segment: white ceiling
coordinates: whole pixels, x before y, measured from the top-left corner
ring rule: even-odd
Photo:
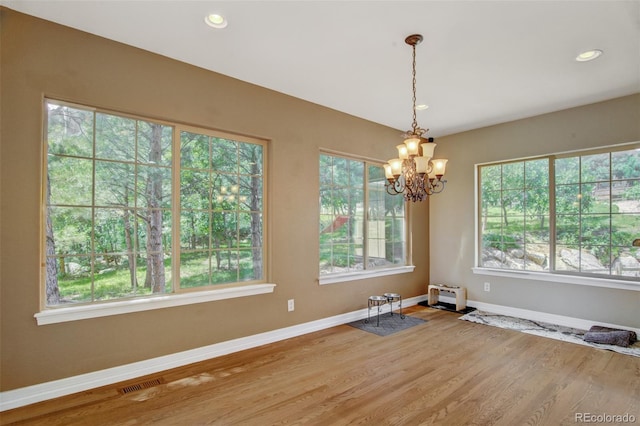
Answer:
[[[417,48],[417,81],[418,103],[427,103],[431,108],[418,112],[418,125],[432,129],[428,135],[435,137],[640,92],[640,0],[560,1],[482,1],[327,1],[236,1],[0,0],[2,6],[53,21],[246,81],[401,130],[411,128],[411,48],[403,42],[406,36],[418,32],[426,38]],[[221,31],[204,25],[205,14],[222,13],[230,23]],[[582,50],[601,48],[605,53],[595,61],[582,63],[573,60]]]

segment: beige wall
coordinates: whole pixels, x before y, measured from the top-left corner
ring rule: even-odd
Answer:
[[[636,141],[640,141],[640,94],[613,100],[457,134],[439,139],[438,154],[451,159],[447,169],[448,188],[432,202],[430,214],[431,232],[431,281],[463,285],[468,288],[468,299],[482,302],[633,327],[640,328],[640,291],[632,291],[480,275],[473,275],[475,250],[474,229],[474,164],[547,154]],[[491,282],[491,292],[483,292],[483,282]]]
[[[1,240],[1,391],[5,391],[173,353],[365,308],[367,296],[393,290],[406,298],[425,294],[428,277],[428,228],[426,203],[412,207],[415,273],[322,286],[318,286],[318,157],[320,147],[385,160],[394,154],[398,131],[169,59],[5,9],[0,9],[1,47],[0,87],[1,91]],[[42,155],[42,103],[44,95],[94,106],[270,139],[268,172],[269,280],[278,286],[271,294],[37,327],[33,314],[39,311],[39,247]],[[296,312],[287,313],[287,299],[295,298]]]

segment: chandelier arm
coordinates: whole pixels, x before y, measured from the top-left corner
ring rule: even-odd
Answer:
[[[446,180],[439,179],[435,178],[437,179],[430,179],[431,193],[432,194],[437,194],[443,191],[445,186]]]
[[[405,188],[403,183],[401,181],[400,183],[400,178],[396,179],[392,182],[388,181],[385,185],[386,190],[389,195],[397,195],[403,192]]]

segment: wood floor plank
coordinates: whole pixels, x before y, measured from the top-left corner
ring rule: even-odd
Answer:
[[[343,325],[134,380],[1,413],[0,421],[2,425],[246,425],[347,425],[364,424],[387,425],[550,425],[575,424],[576,413],[633,415],[640,424],[640,358],[458,320],[459,315],[419,306],[406,309],[408,314],[428,321],[385,338]],[[116,391],[119,387],[161,378],[163,384],[122,395]]]

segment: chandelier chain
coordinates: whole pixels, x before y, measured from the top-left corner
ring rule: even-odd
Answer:
[[[418,125],[417,126],[416,104],[417,100],[416,93],[416,85],[417,81],[416,76],[416,46],[414,43],[412,46],[413,55],[412,70],[412,93],[413,95],[412,100],[413,104],[412,106],[413,120],[412,125],[413,133],[416,134]]]

